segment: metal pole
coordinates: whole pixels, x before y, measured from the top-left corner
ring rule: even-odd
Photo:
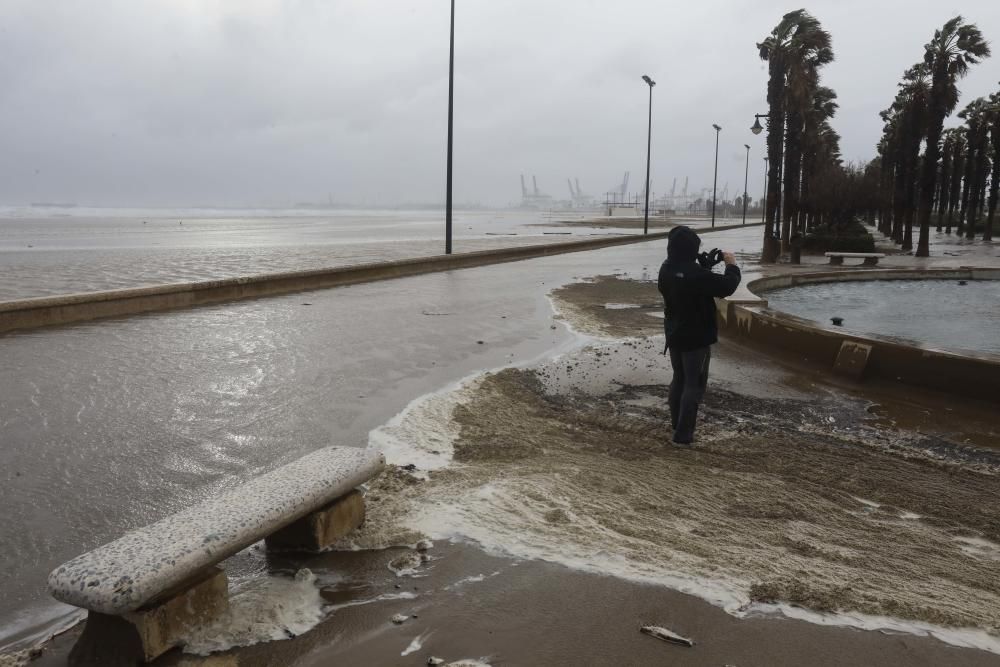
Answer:
[[[651,121],[652,99],[652,89],[655,83],[647,74],[642,77],[649,87],[649,108],[648,123],[647,146],[647,169],[645,191],[644,224],[644,235],[648,234],[648,227],[650,184],[650,169],[651,147]]]
[[[450,39],[449,70],[448,122],[447,139],[447,164],[446,187],[446,235],[445,254],[452,254],[452,185],[453,163],[453,103],[454,81],[454,32],[455,10],[455,0],[451,0]]]
[[[746,225],[746,214],[748,202],[748,192],[747,194],[748,184],[749,156],[750,146],[745,144],[745,148],[747,149],[744,193],[743,198],[743,219],[742,224]]]
[[[716,206],[717,176],[718,153],[719,139],[719,135],[721,130],[720,126],[713,124],[713,126],[716,130],[717,134],[715,157],[715,163],[713,185],[712,217],[711,226],[715,228]]]

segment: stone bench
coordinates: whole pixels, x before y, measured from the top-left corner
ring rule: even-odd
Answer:
[[[384,456],[372,450],[333,447],[322,449],[264,475],[75,558],[55,569],[48,578],[49,592],[59,601],[89,610],[84,636],[112,628],[133,630],[141,645],[141,658],[149,662],[176,645],[187,628],[210,620],[228,609],[227,578],[217,563],[264,538],[269,548],[320,551],[362,524],[364,517],[363,498],[356,488],[383,470]],[[127,640],[136,645],[135,636]]]
[[[885,257],[885,254],[879,253],[861,253],[839,252],[826,252],[825,256],[829,258],[831,265],[842,265],[844,258],[859,258],[864,260],[862,265],[873,266],[877,265],[879,259]]]

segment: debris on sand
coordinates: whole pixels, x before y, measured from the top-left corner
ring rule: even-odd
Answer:
[[[41,656],[44,650],[43,646],[39,645],[34,647],[13,653],[0,654],[0,667],[25,667],[32,661]]]
[[[405,615],[399,614],[398,613],[394,615],[390,619],[393,624],[400,625],[404,623],[409,617]]]
[[[689,647],[694,646],[694,641],[688,638],[683,637],[671,631],[659,626],[646,625],[639,628],[642,633],[669,643],[673,643]]]
[[[428,658],[426,665],[433,667],[444,664],[444,660],[433,656]]]
[[[389,562],[388,567],[391,571],[399,577],[413,575],[425,561],[421,557],[420,552],[408,551]]]

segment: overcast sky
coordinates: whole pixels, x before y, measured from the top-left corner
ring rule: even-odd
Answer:
[[[59,201],[109,205],[276,205],[332,199],[366,205],[443,201],[447,104],[448,0],[0,0],[0,203]],[[689,175],[692,190],[711,186],[715,122],[722,126],[718,189],[729,183],[731,196],[743,188],[745,143],[751,144],[751,193],[762,190],[764,137],[748,132],[754,112],[765,112],[766,69],[754,47],[794,5],[735,1],[456,0],[455,192],[457,201],[503,205],[520,199],[519,174],[536,175],[543,191],[567,198],[566,177],[578,177],[585,192],[596,196],[614,187],[629,169],[634,190],[640,190],[645,167],[647,92],[641,74],[653,76],[653,192],[662,194]],[[979,25],[989,40],[1000,40],[1000,3],[995,0],[822,0],[806,6],[832,34],[836,60],[823,71],[824,83],[838,91],[841,107],[835,121],[846,159],[870,159],[881,130],[878,112],[890,104],[902,70],[918,60],[934,29],[958,12]],[[976,67],[961,84],[962,103],[1000,88],[1000,43],[995,57]]]

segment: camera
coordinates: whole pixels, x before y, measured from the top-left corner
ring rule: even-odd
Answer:
[[[698,261],[701,266],[707,269],[711,268],[723,261],[723,252],[717,248],[713,248],[712,250],[700,253],[698,256]]]

